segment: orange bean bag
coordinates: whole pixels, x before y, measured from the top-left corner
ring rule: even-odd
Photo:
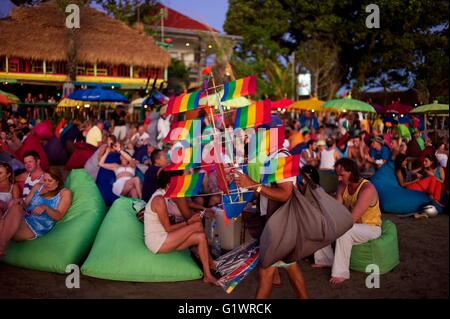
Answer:
[[[42,168],[44,170],[48,168],[49,164],[48,158],[39,138],[33,134],[30,134],[25,140],[22,145],[15,153],[15,157],[21,161],[23,162],[23,156],[25,152],[32,150],[36,151],[39,154],[40,158],[40,164]]]

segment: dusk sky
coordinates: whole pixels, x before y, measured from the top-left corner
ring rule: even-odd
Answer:
[[[223,24],[225,20],[228,4],[228,0],[163,0],[160,2],[169,7],[201,22],[209,24],[210,26],[223,32]],[[9,11],[15,6],[8,0],[0,0],[0,18],[9,15]]]

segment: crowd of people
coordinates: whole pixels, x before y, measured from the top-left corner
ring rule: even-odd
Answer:
[[[330,283],[339,284],[350,277],[349,266],[352,245],[366,242],[381,235],[381,210],[377,190],[368,179],[386,164],[393,161],[395,175],[400,186],[426,193],[438,205],[443,206],[442,194],[448,191],[448,136],[435,143],[424,133],[421,119],[414,117],[396,119],[366,116],[359,113],[322,113],[305,112],[284,118],[285,140],[281,150],[267,154],[270,159],[297,154],[301,156],[300,167],[320,183],[319,176],[326,174],[333,176],[338,182],[338,187],[330,193],[352,213],[354,226],[336,241],[336,247],[327,246],[315,253],[313,267],[332,267]],[[217,172],[213,165],[178,171],[165,171],[170,162],[171,150],[178,144],[163,142],[170,130],[171,118],[163,116],[154,108],[150,109],[144,123],[132,123],[126,111],[119,108],[111,115],[111,120],[82,121],[75,119],[60,126],[56,133],[67,152],[74,152],[74,142],[82,141],[94,147],[95,151],[84,165],[95,181],[101,168],[115,173],[112,191],[115,195],[141,199],[147,203],[140,217],[144,224],[145,244],[152,253],[165,253],[192,247],[202,264],[205,282],[218,284],[214,275],[216,265],[209,252],[201,214],[213,219],[215,209],[221,205]],[[61,171],[53,166],[43,171],[40,165],[40,158],[38,152],[30,151],[23,155],[23,172],[16,176],[10,164],[0,162],[0,256],[5,254],[9,240],[31,240],[45,235],[63,218],[71,204],[71,191],[65,188]],[[238,187],[256,191],[253,200],[262,216],[272,214],[275,207],[287,201],[300,182],[296,177],[284,179],[270,185],[262,185],[231,165],[227,171],[227,182],[234,181]],[[281,284],[278,269],[285,268],[298,298],[307,298],[307,293],[303,276],[297,263],[287,264],[281,261],[272,267],[261,268],[257,298],[268,298],[273,285]],[[1,120],[0,151],[14,154],[32,132],[30,121],[13,112]],[[206,172],[199,196],[191,198],[165,198],[171,176],[189,173]],[[212,128],[206,116],[202,126],[203,142],[209,142]],[[108,156],[114,153],[118,155],[119,161],[115,163],[107,162]]]

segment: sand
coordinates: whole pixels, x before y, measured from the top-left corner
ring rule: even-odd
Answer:
[[[380,288],[367,289],[365,285],[366,274],[352,271],[350,279],[339,286],[333,287],[328,282],[330,271],[326,269],[313,269],[305,262],[301,262],[309,294],[311,298],[413,298],[449,298],[449,225],[448,214],[425,220],[416,220],[412,218],[402,219],[395,215],[384,214],[383,218],[392,220],[397,226],[399,239],[400,263],[394,270],[380,277]],[[159,298],[199,298],[212,299],[240,298],[244,299],[253,298],[257,287],[257,270],[253,271],[235,290],[232,294],[228,295],[220,288],[204,284],[199,280],[173,283],[140,283],[108,281],[82,276],[79,290],[66,288],[64,275],[43,272],[17,268],[0,263],[0,298]],[[274,288],[271,298],[295,298],[286,275],[283,270],[281,274],[283,283],[282,288]]]

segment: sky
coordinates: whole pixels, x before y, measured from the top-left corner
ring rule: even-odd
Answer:
[[[194,19],[207,24],[223,33],[223,25],[228,7],[228,0],[162,0],[161,3]],[[15,6],[8,0],[0,0],[0,18],[8,15],[10,10]]]

